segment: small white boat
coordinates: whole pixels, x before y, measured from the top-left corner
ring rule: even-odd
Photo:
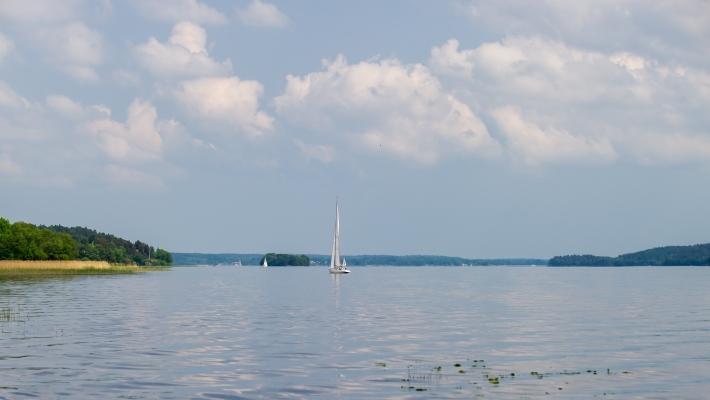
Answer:
[[[347,268],[344,257],[341,263],[340,250],[340,237],[339,210],[339,206],[336,198],[336,216],[335,223],[334,236],[332,248],[329,272],[333,274],[346,274],[352,272]]]
[[[261,267],[265,268],[269,266],[268,265],[267,261],[266,256],[265,256],[261,265]]]

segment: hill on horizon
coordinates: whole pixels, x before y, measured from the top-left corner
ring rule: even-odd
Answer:
[[[450,266],[473,265],[483,266],[488,265],[546,265],[547,259],[523,258],[477,259],[432,255],[344,255],[347,264],[353,266],[377,265],[398,266]],[[201,265],[230,264],[238,261],[245,265],[258,265],[265,254],[247,253],[186,253],[172,252],[173,265]],[[305,254],[311,259],[311,265],[327,265],[330,260],[330,255],[314,254]]]
[[[43,226],[20,221],[12,223],[7,219],[0,217],[0,260],[32,260],[36,261],[55,260],[81,260],[104,261],[116,264],[130,264],[144,266],[169,266],[172,260],[170,253],[163,249],[154,247],[140,241],[132,242],[114,235],[79,226],[69,227],[59,225]]]
[[[709,243],[682,246],[667,246],[657,247],[636,252],[623,254],[615,257],[588,255],[573,255],[557,256],[550,259],[548,265],[553,266],[706,266],[710,265],[710,243]]]

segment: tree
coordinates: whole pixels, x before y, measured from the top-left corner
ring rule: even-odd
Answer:
[[[259,264],[262,265],[265,258],[269,266],[310,266],[310,260],[307,256],[303,255],[283,254],[272,253],[268,253],[260,260]]]
[[[172,263],[172,256],[170,253],[163,249],[158,248],[155,252],[153,265],[165,266],[173,264]]]
[[[155,261],[149,259],[149,255],[153,253],[152,247],[139,241],[133,242],[105,233],[101,233],[91,229],[79,227],[66,227],[57,225],[48,227],[35,225],[23,222],[10,223],[6,218],[0,218],[0,259],[29,260],[71,260],[75,259],[105,261],[117,263],[144,265],[170,265],[172,257],[167,251],[160,249],[154,253]]]

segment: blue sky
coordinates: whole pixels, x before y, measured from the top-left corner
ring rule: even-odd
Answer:
[[[328,253],[336,194],[341,200],[344,253],[443,254],[476,257],[544,257],[569,253],[616,254],[664,244],[710,242],[710,130],[710,4],[705,1],[424,1],[298,2],[165,0],[161,1],[3,0],[0,11],[0,211],[9,219],[48,224],[82,225],[153,243],[174,251],[235,252],[286,251]]]

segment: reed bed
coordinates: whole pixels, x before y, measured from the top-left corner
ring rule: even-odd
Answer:
[[[129,265],[111,264],[104,261],[82,261],[78,260],[62,261],[35,261],[13,260],[0,260],[0,278],[7,277],[41,276],[62,275],[83,275],[106,274],[128,274],[154,270],[165,270],[165,267],[144,267]]]

